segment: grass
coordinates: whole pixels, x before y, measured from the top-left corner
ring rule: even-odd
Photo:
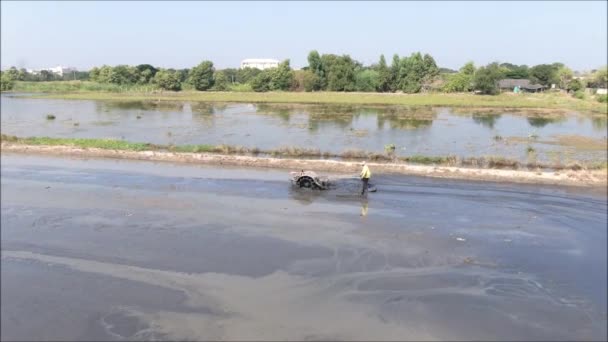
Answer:
[[[143,93],[152,92],[158,90],[157,86],[149,85],[127,85],[105,84],[87,81],[63,81],[41,82],[36,82],[16,81],[12,91],[15,92],[38,93],[77,93],[84,92],[88,93],[95,92],[121,93],[128,92],[134,92]]]
[[[138,151],[165,151],[187,153],[213,153],[247,155],[254,155],[263,154],[278,157],[293,157],[340,158],[348,160],[362,160],[392,162],[396,160],[409,163],[430,165],[467,166],[482,168],[517,169],[521,167],[526,167],[530,169],[536,169],[541,168],[559,170],[567,169],[572,170],[586,169],[591,170],[608,168],[608,163],[605,161],[588,163],[572,162],[565,165],[558,161],[551,165],[545,165],[530,161],[526,164],[522,164],[517,161],[498,156],[492,156],[461,158],[454,156],[432,156],[416,155],[396,158],[388,154],[369,152],[361,150],[347,150],[339,154],[319,151],[321,150],[293,147],[286,147],[270,150],[263,150],[239,146],[202,144],[198,145],[159,145],[148,143],[129,142],[121,140],[103,139],[60,138],[40,137],[19,137],[2,134],[0,138],[1,142],[26,145],[53,146],[66,146],[82,148],[95,148],[111,150]]]
[[[58,81],[56,82],[16,82],[13,92],[47,93],[35,95],[35,97],[62,99],[75,99],[133,101],[144,101],[148,100],[163,101],[224,102],[271,103],[300,103],[366,105],[383,105],[469,107],[477,107],[511,109],[556,109],[595,113],[608,114],[608,106],[593,99],[580,100],[566,94],[555,93],[525,94],[516,95],[505,93],[494,96],[478,95],[466,93],[434,93],[412,94],[371,93],[319,92],[277,92],[255,93],[245,85],[237,85],[229,92],[204,92],[189,90],[177,92],[161,91],[152,86],[122,86],[84,81]]]

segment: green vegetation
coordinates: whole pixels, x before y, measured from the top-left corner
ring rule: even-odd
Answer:
[[[517,169],[521,167],[533,168],[562,169],[606,169],[608,166],[607,162],[594,162],[586,164],[574,162],[564,166],[558,160],[552,165],[545,165],[530,161],[526,164],[521,164],[517,161],[498,156],[460,158],[456,156],[432,156],[416,155],[396,158],[389,152],[383,153],[369,152],[361,150],[348,150],[338,154],[323,152],[317,149],[293,147],[286,147],[270,150],[261,150],[255,147],[251,148],[241,146],[219,145],[182,145],[178,146],[170,145],[158,145],[147,143],[137,143],[120,140],[101,139],[60,138],[38,137],[29,137],[23,138],[2,134],[0,138],[1,142],[26,145],[53,146],[64,146],[82,148],[94,148],[112,150],[139,151],[166,151],[186,153],[218,153],[225,154],[254,155],[263,154],[278,157],[297,157],[334,158],[391,162],[397,160],[408,163],[457,166],[468,166],[494,168],[504,168]],[[536,153],[529,148],[528,153]]]
[[[2,142],[9,142],[30,145],[61,146],[69,146],[83,148],[95,148],[119,150],[124,150],[141,151],[153,149],[153,145],[141,143],[133,143],[120,140],[100,139],[61,138],[35,137],[21,138],[2,134],[1,138]]]
[[[55,120],[56,118],[56,116],[52,114],[48,114],[47,116],[46,114],[46,119],[49,120]]]
[[[403,95],[399,94],[323,92],[302,93],[298,92],[273,92],[259,93],[251,92],[243,86],[238,92],[198,92],[192,91],[170,92],[151,92],[125,91],[117,93],[99,91],[93,92],[83,90],[64,93],[52,93],[35,95],[34,98],[45,98],[83,100],[139,101],[170,102],[181,101],[204,102],[233,102],[256,103],[280,103],[372,105],[397,105],[417,107],[441,106],[452,107],[462,107],[497,108],[501,110],[528,108],[538,110],[544,109],[567,110],[577,111],[585,113],[595,113],[608,114],[607,106],[595,100],[588,99],[583,101],[575,99],[565,94],[553,93],[525,94],[514,96],[510,94],[502,94],[495,96],[479,96],[472,94],[452,94],[432,93]],[[20,89],[20,81],[15,87]]]

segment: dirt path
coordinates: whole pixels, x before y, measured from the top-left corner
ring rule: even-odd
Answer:
[[[360,167],[358,162],[329,160],[276,158],[202,153],[181,153],[161,151],[130,151],[90,148],[86,149],[67,146],[43,146],[2,143],[1,148],[2,152],[9,152],[60,155],[65,156],[111,158],[205,164],[289,169],[298,170],[302,169],[318,171],[350,173],[357,173]],[[519,170],[480,169],[470,168],[439,166],[413,165],[402,163],[378,163],[370,162],[368,164],[374,173],[391,173],[442,178],[539,184],[590,186],[607,186],[607,170],[592,171],[586,170],[572,171],[543,172]]]

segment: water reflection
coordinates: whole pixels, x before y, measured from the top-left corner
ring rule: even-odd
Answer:
[[[106,101],[102,102],[95,102],[97,109],[104,112],[118,110],[133,110],[156,111],[182,111],[184,107],[185,103],[181,102],[167,101]]]
[[[595,129],[598,130],[606,131],[606,130],[608,127],[608,118],[604,117],[592,117],[592,124]]]
[[[544,127],[550,123],[556,123],[564,120],[566,118],[558,117],[560,118],[550,117],[528,117],[527,120],[530,125],[537,128],[540,128]]]
[[[498,119],[500,119],[501,115],[489,114],[491,115],[473,115],[472,118],[474,122],[491,129],[495,129],[494,128]]]

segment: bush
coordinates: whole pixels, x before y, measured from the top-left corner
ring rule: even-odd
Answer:
[[[500,67],[497,63],[493,63],[478,69],[474,76],[474,89],[482,92],[480,93],[494,95],[499,93],[498,82],[503,76],[503,73]]]
[[[195,67],[190,70],[189,77],[189,82],[193,85],[196,90],[203,91],[210,89],[214,85],[214,80],[213,76],[215,71],[212,62],[208,61],[204,61]]]
[[[7,73],[6,72],[2,72],[0,78],[0,89],[1,91],[5,91],[12,90],[14,85],[14,81],[12,77]]]
[[[244,84],[236,83],[228,86],[228,90],[234,92],[251,92],[254,90],[253,89],[250,84]]]
[[[175,72],[171,72],[167,70],[159,70],[154,77],[154,83],[158,85],[161,89],[168,90],[177,91],[181,90],[181,83],[179,75]]]
[[[603,103],[607,103],[608,101],[608,95],[597,95],[596,98],[598,102]]]
[[[580,91],[576,91],[573,96],[578,99],[582,99],[581,100],[585,99],[586,96],[584,92],[579,90]]]

